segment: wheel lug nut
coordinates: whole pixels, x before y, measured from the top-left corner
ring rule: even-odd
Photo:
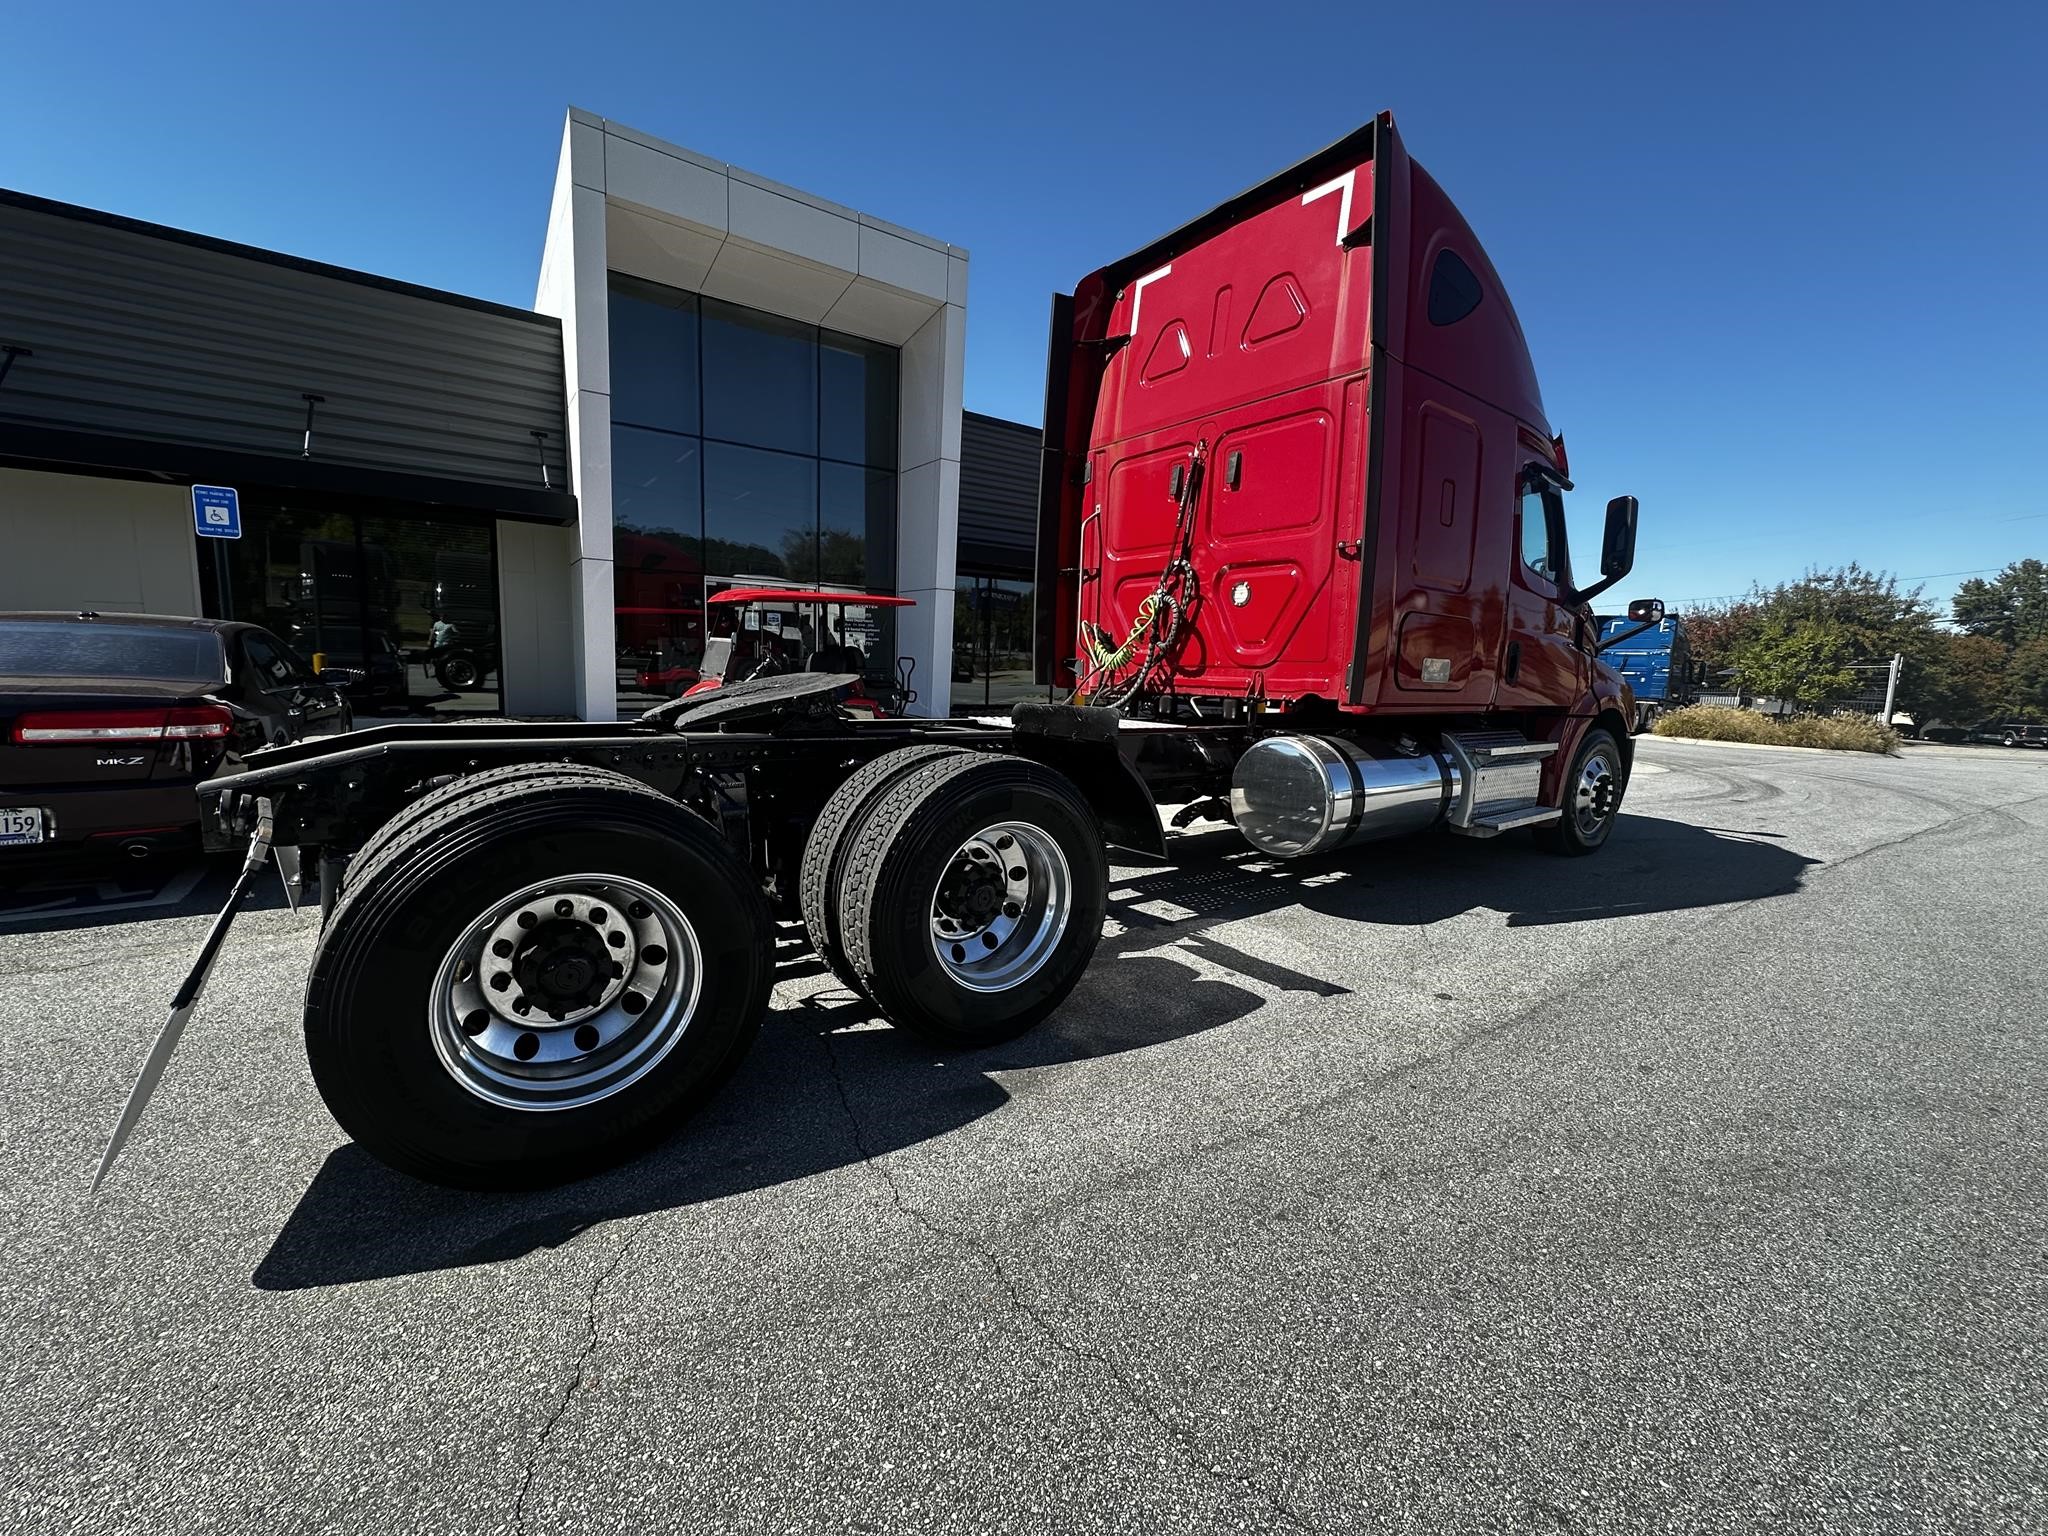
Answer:
[[[501,958],[509,958],[514,952],[515,947],[509,939],[500,938],[492,944],[492,953]]]
[[[530,1000],[524,997],[519,997],[514,999],[512,1006],[515,1012],[522,1014],[528,1013],[530,1006]]]
[[[661,945],[648,945],[641,951],[640,957],[643,962],[651,966],[661,966],[667,961],[667,951]]]
[[[470,1012],[463,1018],[461,1026],[465,1034],[473,1037],[483,1032],[489,1021],[489,1015],[486,1010],[478,1009]]]
[[[502,992],[510,986],[512,978],[509,973],[501,972],[491,978],[489,984],[493,990]]]
[[[574,907],[573,902],[565,898],[557,901],[554,907],[555,913],[559,916],[567,917],[573,913]]]
[[[539,1047],[538,1037],[531,1033],[522,1033],[514,1044],[514,1053],[522,1061],[531,1059],[537,1054]]]
[[[621,998],[621,1005],[628,1013],[637,1015],[644,1010],[647,1005],[647,998],[635,991],[626,991]]]

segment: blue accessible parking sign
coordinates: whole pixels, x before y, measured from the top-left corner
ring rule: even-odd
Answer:
[[[238,494],[233,488],[213,486],[194,485],[191,489],[196,533],[201,536],[220,538],[239,538],[241,534]]]

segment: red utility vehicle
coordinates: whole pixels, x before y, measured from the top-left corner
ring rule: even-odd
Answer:
[[[711,595],[712,626],[699,669],[679,695],[690,698],[732,683],[799,672],[849,674],[855,679],[833,696],[841,708],[859,717],[900,716],[915,698],[906,672],[892,680],[869,653],[881,637],[868,631],[848,610],[914,607],[913,599],[885,595],[766,587],[731,588]]]
[[[103,1175],[161,1073],[239,901],[272,846],[316,850],[324,927],[305,998],[305,1036],[316,1083],[339,1122],[380,1159],[428,1179],[480,1187],[573,1177],[647,1146],[714,1090],[748,1046],[767,1007],[776,920],[798,922],[835,977],[896,1025],[956,1051],[1011,1038],[1055,1010],[1087,966],[1105,917],[1109,843],[1166,855],[1159,804],[1228,822],[1267,854],[1294,857],[1439,825],[1478,838],[1526,827],[1559,853],[1592,854],[1611,834],[1629,775],[1632,699],[1598,652],[1588,600],[1630,569],[1636,502],[1609,502],[1598,580],[1579,586],[1565,542],[1567,475],[1508,296],[1473,234],[1385,117],[1082,282],[1054,304],[1041,496],[1041,669],[1072,689],[1068,703],[1018,705],[1010,723],[861,717],[844,703],[866,669],[823,654],[792,670],[695,690],[630,724],[397,724],[270,752],[205,790],[216,813],[252,834],[244,874],[184,985],[109,1145]]]

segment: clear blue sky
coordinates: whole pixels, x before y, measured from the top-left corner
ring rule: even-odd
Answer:
[[[10,7],[7,85],[0,92],[0,184],[471,294],[530,304],[564,110],[571,103],[970,248],[973,258],[967,397],[970,409],[1038,421],[1047,294],[1391,106],[1412,151],[1459,201],[1512,291],[1578,480],[1574,546],[1589,564],[1600,502],[1630,489],[1645,509],[1635,593],[1702,599],[1854,558],[1950,592],[1956,575],[2048,552],[2042,457],[2048,424],[2048,24],[2034,5],[1377,5],[998,6],[566,4],[136,5]]]

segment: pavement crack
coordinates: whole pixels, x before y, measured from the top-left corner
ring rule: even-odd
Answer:
[[[634,1225],[612,1255],[610,1262],[593,1278],[585,1297],[585,1338],[563,1387],[561,1398],[543,1425],[525,1459],[513,1511],[514,1530],[526,1529],[526,1506],[540,1465],[561,1422],[581,1390],[589,1365],[599,1346],[598,1305],[601,1292],[618,1273],[652,1217],[642,1217]]]
[[[943,1224],[905,1198],[901,1184],[870,1143],[847,1086],[830,1030],[819,1036],[855,1152],[863,1166],[874,1175],[899,1213],[938,1239],[965,1252],[988,1269],[1004,1293],[1013,1311],[1023,1318],[1060,1354],[1096,1366],[1128,1403],[1162,1432],[1196,1473],[1216,1484],[1233,1500],[1250,1496],[1262,1501],[1279,1521],[1295,1530],[1314,1533],[1319,1529],[1286,1502],[1280,1493],[1259,1486],[1249,1473],[1233,1472],[1205,1452],[1193,1435],[1166,1416],[1114,1358],[1067,1335],[1048,1313],[1028,1297],[998,1250],[978,1234]]]

